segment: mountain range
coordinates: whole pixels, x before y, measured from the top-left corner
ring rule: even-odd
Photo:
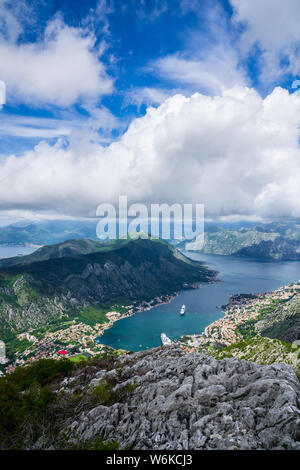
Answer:
[[[212,226],[204,233],[204,244],[200,251],[204,253],[231,256],[249,257],[258,259],[287,260],[300,260],[300,224],[292,223],[272,223],[270,224],[261,224],[254,227],[242,227],[238,229],[227,229],[217,226]],[[193,244],[195,240],[180,242],[179,247],[189,250],[194,248]]]
[[[20,222],[1,227],[0,228],[0,244],[17,245],[31,244],[36,245],[44,245],[60,243],[70,239],[84,238],[97,239],[96,232],[97,220],[61,220],[46,220],[37,222],[33,221]]]
[[[259,259],[284,260],[300,260],[300,222],[277,222],[256,224],[252,222],[218,223],[207,221],[205,225],[205,240],[202,252],[219,255],[249,257]],[[59,244],[72,239],[88,239],[97,241],[96,228],[98,220],[90,219],[84,220],[48,220],[36,222],[16,223],[8,226],[0,227],[0,245],[42,245]],[[180,248],[189,250],[194,240],[185,240],[180,242],[171,238],[167,241],[175,244]]]
[[[203,350],[187,353],[176,344],[131,354],[113,350],[76,362],[66,359],[43,359],[25,367],[18,367],[0,380],[0,449],[24,448],[29,449],[85,449],[106,450],[129,449],[155,450],[222,449],[240,450],[269,449],[300,449],[300,436],[298,403],[300,391],[297,375],[299,360],[297,346],[282,341],[291,341],[299,335],[299,295],[265,315],[247,329],[248,338],[227,348],[215,349],[209,346]],[[42,326],[48,326],[64,317],[74,320],[81,309],[95,305],[110,306],[115,302],[141,302],[156,296],[169,295],[183,288],[196,287],[199,282],[211,282],[217,275],[201,263],[190,260],[174,247],[161,240],[129,239],[105,243],[81,239],[43,247],[31,255],[2,260],[0,268],[0,335],[9,341],[19,333]]]
[[[128,239],[105,244],[88,240],[71,240],[62,244],[47,246],[30,255],[2,261],[0,271],[0,335],[3,340],[12,334],[45,325],[67,314],[72,318],[83,309],[93,305],[100,305],[109,308],[117,303],[125,305],[147,301],[158,297],[172,294],[184,288],[193,286],[200,282],[208,282],[213,280],[216,274],[201,263],[192,261],[184,256],[175,248],[162,240],[140,239]]]

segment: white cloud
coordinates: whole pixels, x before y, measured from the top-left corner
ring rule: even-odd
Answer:
[[[211,5],[205,1],[201,8],[198,1],[198,14],[201,18],[199,28],[185,34],[184,48],[176,53],[162,57],[151,63],[147,68],[161,79],[173,82],[178,86],[191,92],[195,91],[199,91],[210,94],[217,94],[221,92],[223,88],[227,88],[244,85],[248,85],[248,80],[244,69],[240,61],[240,56],[227,25],[227,17],[225,12],[219,4]],[[197,2],[192,2],[189,7],[193,10],[196,6]],[[182,8],[187,8],[186,2],[182,2]]]
[[[233,86],[246,84],[247,80],[243,69],[239,67],[237,54],[232,49],[218,45],[206,50],[204,54],[200,53],[193,58],[187,57],[180,53],[167,56],[159,59],[149,67],[162,78],[179,84],[192,87],[192,88],[213,94],[218,93],[224,88],[233,87]]]
[[[159,105],[172,95],[175,95],[174,90],[170,90],[152,87],[135,87],[126,92],[125,101],[126,105],[131,104],[137,105],[139,109],[143,103],[147,106],[154,105]]]
[[[258,46],[262,53],[261,61],[262,73],[262,78],[267,81],[273,80],[285,73],[291,73],[295,75],[300,72],[300,56],[299,52],[300,40],[300,4],[299,0],[234,0],[230,0],[235,12],[234,14],[233,21],[238,24],[243,24],[245,29],[242,35],[241,46],[243,51],[246,53],[250,52],[254,46]]]
[[[63,112],[57,112],[57,118],[47,118],[28,116],[18,116],[7,113],[0,113],[0,136],[11,136],[25,138],[43,138],[47,139],[57,137],[68,136],[73,139],[77,136],[79,140],[82,135],[91,137],[92,132],[97,141],[103,142],[111,142],[111,133],[114,129],[119,131],[125,128],[126,123],[116,118],[107,108],[103,107],[97,108],[89,108],[85,110],[89,113],[89,118],[73,111]]]
[[[18,19],[19,14],[20,16],[20,11],[22,11],[24,15],[30,18],[31,15],[25,2],[15,2],[13,6],[10,3],[10,7],[8,7],[9,3],[8,0],[2,0],[0,4],[0,34],[3,35],[8,42],[14,42],[17,40],[23,29]]]
[[[81,29],[67,26],[57,17],[49,23],[40,42],[32,43],[18,43],[5,40],[0,38],[0,78],[6,82],[8,100],[17,100],[33,105],[44,103],[65,107],[69,106],[79,101],[88,102],[93,102],[103,95],[111,93],[113,89],[113,80],[107,75],[104,65],[99,59],[99,54],[95,47],[95,39],[91,34],[87,34]]]
[[[0,207],[4,210],[33,210],[41,212],[47,211],[77,215],[89,215],[94,213],[98,204],[104,201],[116,201],[119,194],[127,194],[131,202],[192,202],[205,203],[207,215],[214,216],[244,215],[269,216],[300,216],[300,151],[299,146],[300,92],[289,94],[287,90],[277,88],[263,100],[255,90],[242,87],[224,90],[221,96],[210,97],[197,93],[188,98],[181,95],[176,95],[168,99],[157,109],[149,108],[145,116],[134,120],[119,141],[104,147],[88,139],[81,139],[81,145],[73,141],[67,148],[59,141],[54,147],[42,142],[33,150],[20,157],[10,156],[0,163]]]
[[[0,110],[1,110],[3,106],[6,102],[6,89],[5,82],[1,80],[0,81]]]

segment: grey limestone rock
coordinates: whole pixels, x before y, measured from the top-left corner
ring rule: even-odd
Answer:
[[[110,406],[98,406],[88,412],[84,412],[70,423],[69,428],[74,431],[80,440],[87,441],[99,436],[106,440],[119,441],[121,448],[129,447],[135,449],[278,449],[300,449],[300,384],[292,368],[284,364],[277,364],[266,366],[235,359],[225,359],[218,361],[213,358],[197,353],[187,354],[176,346],[167,346],[120,357],[121,374],[119,387],[135,382],[138,386],[124,401]],[[94,385],[99,377],[105,377],[105,371],[92,379],[90,385]],[[115,375],[115,371],[111,371],[106,374],[111,377]]]

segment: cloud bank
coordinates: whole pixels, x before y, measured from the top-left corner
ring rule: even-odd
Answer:
[[[79,140],[71,137],[67,147],[65,141],[59,141],[52,147],[44,141],[20,157],[12,155],[0,161],[0,209],[5,210],[25,210],[46,211],[72,215],[93,215],[100,202],[116,202],[119,194],[127,194],[131,202],[192,202],[205,203],[206,215],[291,216],[300,217],[300,151],[299,147],[300,93],[289,94],[285,89],[277,88],[263,100],[255,90],[243,86],[224,90],[220,96],[211,97],[196,93],[189,97],[178,95],[169,98],[157,109],[150,107],[144,117],[133,120],[128,129],[118,141],[105,146],[92,142],[88,134],[81,136]]]

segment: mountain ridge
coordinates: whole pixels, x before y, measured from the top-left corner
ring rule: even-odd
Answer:
[[[258,225],[252,228],[226,229],[218,227],[212,228],[204,233],[204,246],[198,251],[203,253],[230,256],[237,256],[268,260],[300,260],[300,224],[278,224],[274,223],[272,224]],[[178,246],[187,250],[193,249],[195,240],[181,242]]]
[[[213,282],[217,273],[207,268],[201,263],[190,260],[164,241],[143,239],[123,241],[99,251],[86,254],[36,261],[30,264],[19,264],[0,268],[0,331],[1,339],[11,341],[16,334],[46,326],[58,321],[85,321],[90,324],[89,318],[93,319],[92,324],[107,321],[105,313],[118,307],[119,312],[131,303],[131,309],[143,303],[158,298],[167,298],[183,289],[197,287],[200,282]],[[93,307],[91,311],[87,311],[87,307]]]

